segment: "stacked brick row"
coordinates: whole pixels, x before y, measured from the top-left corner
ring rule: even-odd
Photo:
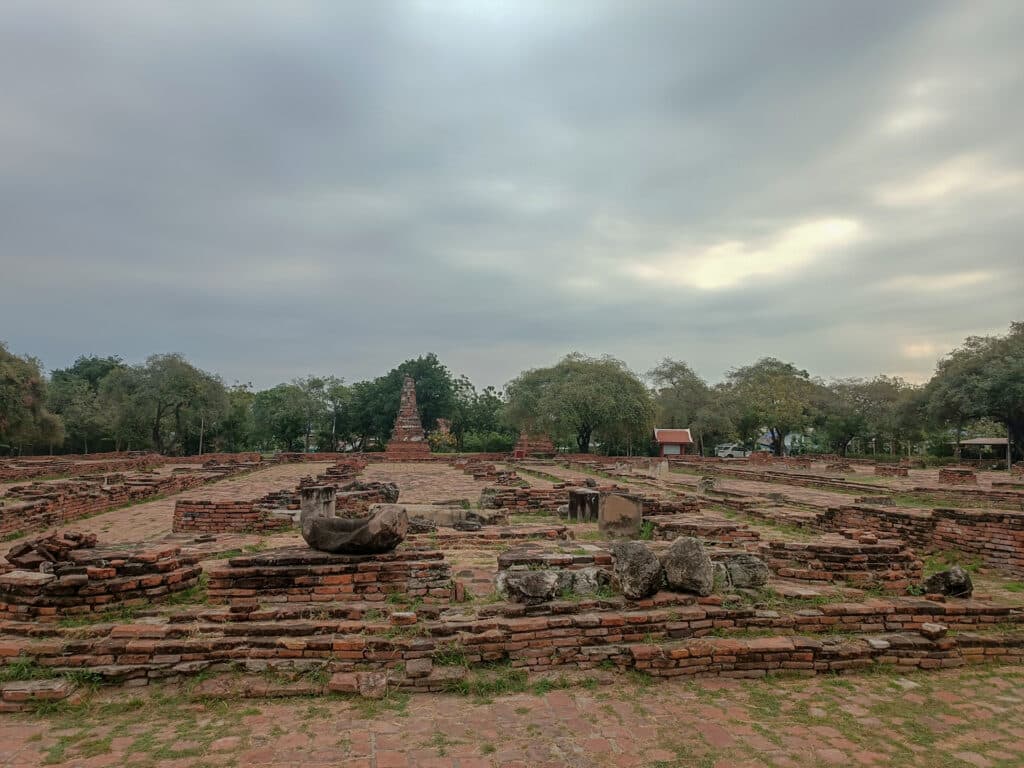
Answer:
[[[270,500],[266,498],[257,501],[205,500],[177,500],[174,507],[172,529],[176,533],[218,533],[237,532],[262,533],[285,530],[291,527],[293,521],[287,516],[273,514],[267,506],[262,506]]]
[[[474,480],[491,482],[499,486],[521,486],[525,483],[519,478],[515,471],[509,470],[499,470],[495,464],[472,458],[459,458],[452,461],[451,465],[455,468],[460,469],[466,474],[472,476]]]
[[[228,602],[237,613],[255,609],[259,602],[289,602],[384,601],[391,593],[426,602],[449,602],[452,595],[451,570],[440,551],[423,549],[402,549],[390,553],[370,556],[333,554],[297,547],[230,559],[227,566],[210,571],[208,592],[211,602]]]
[[[0,536],[17,532],[23,533],[63,524],[73,520],[159,495],[172,494],[198,487],[209,481],[231,473],[226,471],[188,474],[157,475],[129,477],[122,483],[111,485],[98,481],[76,480],[18,486],[9,489],[7,497],[0,501]]]
[[[894,464],[876,464],[873,469],[874,476],[909,477],[909,470],[906,466]]]
[[[937,509],[932,513],[935,520],[934,543],[938,549],[951,549],[980,556],[986,565],[996,567],[1014,574],[1024,574],[1024,512],[1004,512],[993,510],[975,510]]]
[[[846,582],[853,586],[864,588],[876,587],[895,592],[901,591],[922,578],[923,563],[900,541],[883,541],[872,543],[836,539],[829,541],[801,542],[772,541],[760,545],[760,553],[771,569],[781,577],[814,582]]]
[[[958,485],[977,486],[977,477],[974,471],[969,469],[953,467],[944,467],[939,469],[938,478],[940,484],[951,485]]]
[[[833,661],[863,659],[931,669],[936,659],[1023,661],[1024,631],[968,635],[968,631],[1020,623],[1022,617],[1008,608],[969,601],[950,605],[908,598],[860,604],[833,604],[787,616],[751,609],[729,609],[714,605],[666,604],[654,597],[639,611],[595,611],[565,604],[566,611],[534,616],[495,616],[423,623],[406,613],[374,620],[326,617],[287,621],[266,610],[250,613],[260,621],[198,623],[188,614],[169,624],[115,625],[107,635],[61,640],[13,637],[0,646],[0,656],[28,658],[46,667],[89,669],[114,679],[159,677],[195,673],[214,663],[226,670],[236,663],[325,663],[330,671],[423,669],[427,675],[443,655],[457,649],[469,664],[508,660],[515,667],[542,669],[564,664],[588,669],[608,661],[624,668],[655,670],[683,669],[692,675],[785,668],[821,672],[849,668]],[[936,620],[962,633],[932,642],[918,635],[880,635],[875,633],[915,632]],[[708,637],[711,632],[752,629],[788,633],[784,636],[756,638]],[[810,666],[763,667],[762,662],[810,662]],[[874,634],[862,639],[840,639],[835,632]],[[412,619],[414,632],[403,635],[392,630]],[[710,663],[676,663],[684,659],[710,659]],[[821,640],[803,633],[828,633]]]
[[[835,530],[849,528],[868,530],[883,538],[898,538],[914,546],[924,549],[933,547],[936,522],[931,511],[867,505],[851,505],[829,509],[822,519],[823,527]]]
[[[652,523],[654,538],[658,540],[673,540],[680,536],[693,536],[705,542],[735,546],[750,544],[760,540],[760,533],[741,523],[725,520],[718,520],[703,518],[681,518],[676,516],[658,517],[645,516],[643,521]]]
[[[553,513],[562,505],[568,502],[568,490],[564,488],[541,489],[537,488],[505,487],[489,487],[482,492],[481,502],[483,507],[497,509],[506,508],[519,511],[543,511]]]
[[[199,455],[184,456],[165,459],[167,463],[184,464],[207,464],[211,465],[234,464],[259,464],[263,460],[259,452],[243,452],[241,453],[207,453]]]
[[[162,465],[166,460],[157,454],[146,454],[109,453],[80,456],[65,456],[40,458],[0,460],[0,481],[16,481],[48,476],[70,475],[80,471],[95,473],[140,470]]]
[[[115,606],[129,606],[157,602],[171,594],[195,586],[201,573],[196,555],[182,553],[180,546],[143,548],[135,550],[109,549],[88,549],[72,550],[69,554],[69,562],[56,564],[54,573],[24,570],[16,570],[0,575],[0,618],[21,621],[51,621],[67,616],[106,611]]]

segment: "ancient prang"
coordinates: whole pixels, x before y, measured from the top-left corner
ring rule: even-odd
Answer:
[[[406,458],[430,455],[430,448],[425,436],[417,407],[415,384],[411,376],[406,375],[404,380],[398,413],[386,451],[387,456],[395,458]]]

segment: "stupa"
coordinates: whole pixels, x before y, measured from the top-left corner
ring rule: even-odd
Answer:
[[[399,408],[392,434],[386,448],[386,455],[397,458],[408,458],[430,455],[430,447],[424,432],[417,407],[415,384],[412,378],[406,374],[403,384]]]

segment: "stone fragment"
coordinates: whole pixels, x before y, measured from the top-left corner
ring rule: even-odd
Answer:
[[[973,592],[973,583],[969,574],[959,566],[954,566],[947,570],[938,572],[926,580],[923,585],[926,593],[932,593],[955,597],[969,598]]]
[[[331,692],[346,693],[357,693],[359,688],[357,673],[351,672],[338,672],[333,674],[328,684],[328,688]]]
[[[433,668],[433,663],[431,659],[425,657],[411,659],[406,662],[405,670],[408,677],[413,678],[419,678],[429,676]]]
[[[595,567],[588,567],[569,572],[572,577],[572,590],[575,594],[584,596],[593,595],[611,583],[611,575],[606,569]]]
[[[701,541],[693,537],[678,537],[669,547],[662,556],[661,564],[664,568],[667,587],[673,591],[694,593],[703,596],[711,595],[714,587],[714,569],[711,561]]]
[[[650,596],[659,590],[664,579],[664,571],[662,565],[650,549],[638,542],[622,542],[614,544],[612,550],[615,557],[614,572],[622,592],[627,598],[636,600]]]
[[[311,505],[303,508],[300,520],[302,536],[309,546],[320,551],[344,554],[378,554],[390,551],[403,541],[408,531],[408,517],[404,508],[398,505],[388,504],[370,506],[371,518],[352,519],[324,516],[311,516],[316,512],[323,512],[324,505]]]
[[[375,670],[373,671],[363,672],[357,673],[358,687],[358,692],[362,697],[370,699],[380,699],[384,698],[387,692],[388,684],[388,676],[386,670]]]
[[[743,553],[728,556],[722,561],[730,585],[737,588],[756,588],[765,586],[769,580],[771,573],[766,563],[755,555]]]
[[[551,601],[557,594],[560,588],[558,572],[550,570],[506,570],[499,572],[496,581],[497,591],[513,601],[530,605]]]
[[[933,640],[938,639],[946,635],[948,628],[946,625],[929,622],[921,624],[920,630],[920,634],[929,639]]]
[[[476,532],[482,529],[482,523],[478,521],[465,519],[456,521],[453,523],[452,527],[456,530],[467,532]]]

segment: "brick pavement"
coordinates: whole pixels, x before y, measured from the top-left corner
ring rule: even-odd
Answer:
[[[64,765],[85,768],[116,765],[138,768],[273,766],[376,768],[524,768],[538,766],[773,768],[836,766],[889,766],[1017,768],[1024,763],[1024,669],[1000,667],[934,673],[803,679],[669,681],[652,685],[646,678],[578,679],[569,688],[543,688],[485,699],[453,695],[397,697],[378,702],[331,698],[194,701],[180,687],[154,686],[140,693],[101,689],[82,705],[0,719],[0,766]]]
[[[74,521],[66,526],[33,533],[33,537],[46,535],[61,530],[69,530],[96,533],[103,544],[110,544],[151,540],[168,535],[171,531],[174,503],[179,498],[216,500],[225,499],[254,499],[272,491],[296,486],[301,477],[323,473],[330,463],[303,463],[270,466],[241,476],[230,478],[161,498]],[[16,542],[0,543],[0,554],[4,553]],[[160,471],[170,471],[170,464]]]

